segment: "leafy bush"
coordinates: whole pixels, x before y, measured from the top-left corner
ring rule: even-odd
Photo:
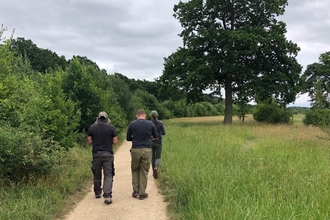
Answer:
[[[197,116],[196,109],[195,109],[193,104],[189,104],[187,107],[186,114],[187,117],[193,117]]]
[[[287,112],[284,108],[282,108],[279,106],[274,102],[270,103],[262,103],[257,105],[254,110],[253,117],[256,121],[269,123],[273,124],[280,123],[289,123],[290,121],[291,113]]]
[[[31,176],[40,176],[49,173],[50,169],[61,158],[61,149],[58,144],[51,139],[43,139],[39,136],[35,134],[29,126],[20,127],[14,128],[8,125],[4,125],[0,127],[0,137],[2,145],[0,149],[0,177],[4,179],[9,179],[15,181],[20,181],[24,179],[27,182]]]
[[[215,106],[208,102],[201,102],[201,103],[204,107],[204,116],[215,116],[219,115],[219,114]]]
[[[187,107],[186,102],[183,98],[182,100],[176,101],[171,100],[167,100],[162,103],[162,106],[169,110],[172,114],[170,114],[174,117],[184,117],[188,116],[186,115]]]
[[[306,125],[313,125],[322,127],[325,126],[330,126],[330,109],[314,109],[306,111],[305,119],[304,117],[303,122]]]
[[[205,109],[203,104],[199,103],[196,103],[192,106],[195,108],[196,116],[201,117],[199,116],[204,116],[205,112]]]

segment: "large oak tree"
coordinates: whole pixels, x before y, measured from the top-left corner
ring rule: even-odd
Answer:
[[[164,60],[164,71],[159,80],[163,86],[174,86],[187,92],[187,99],[195,102],[205,90],[217,91],[221,88],[225,88],[225,114],[224,123],[232,123],[232,107],[233,99],[238,98],[242,100],[251,97],[258,102],[274,96],[279,103],[284,105],[294,101],[299,89],[297,85],[300,78],[301,67],[295,59],[300,48],[295,44],[285,38],[286,26],[284,22],[277,20],[278,16],[283,15],[288,0],[192,0],[187,2],[180,2],[174,6],[174,15],[181,23],[183,30],[179,36],[183,38],[183,46]],[[245,97],[236,97],[241,94]]]

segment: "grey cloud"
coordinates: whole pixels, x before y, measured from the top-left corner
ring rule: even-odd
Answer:
[[[168,56],[182,45],[182,39],[177,36],[182,30],[179,21],[173,17],[173,6],[180,0],[45,0],[41,1],[29,0],[0,0],[0,23],[8,27],[7,37],[15,27],[14,37],[24,37],[31,40],[41,48],[47,48],[55,52],[59,55],[65,55],[68,60],[74,55],[85,56],[95,62],[110,73],[119,72],[130,78],[153,80],[162,74],[163,66],[163,58]],[[296,59],[305,67],[309,64],[318,61],[319,54],[330,50],[330,28],[330,16],[328,12],[330,8],[330,0],[290,0],[284,16],[280,17],[287,25],[287,37],[301,47],[301,51]]]

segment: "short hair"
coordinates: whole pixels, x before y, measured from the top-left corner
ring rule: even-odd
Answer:
[[[146,113],[144,109],[139,109],[138,111],[137,109],[136,115],[145,115]]]

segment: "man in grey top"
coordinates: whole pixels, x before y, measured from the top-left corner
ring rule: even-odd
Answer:
[[[146,120],[146,114],[145,110],[141,109],[136,112],[136,120],[135,120],[129,124],[126,136],[126,141],[132,141],[132,148],[130,149],[131,155],[131,161],[132,183],[133,190],[132,197],[139,197],[140,201],[148,197],[148,194],[144,191],[146,191],[148,175],[149,170],[150,166],[151,156],[151,140],[157,139],[157,133],[155,127],[152,122]]]

